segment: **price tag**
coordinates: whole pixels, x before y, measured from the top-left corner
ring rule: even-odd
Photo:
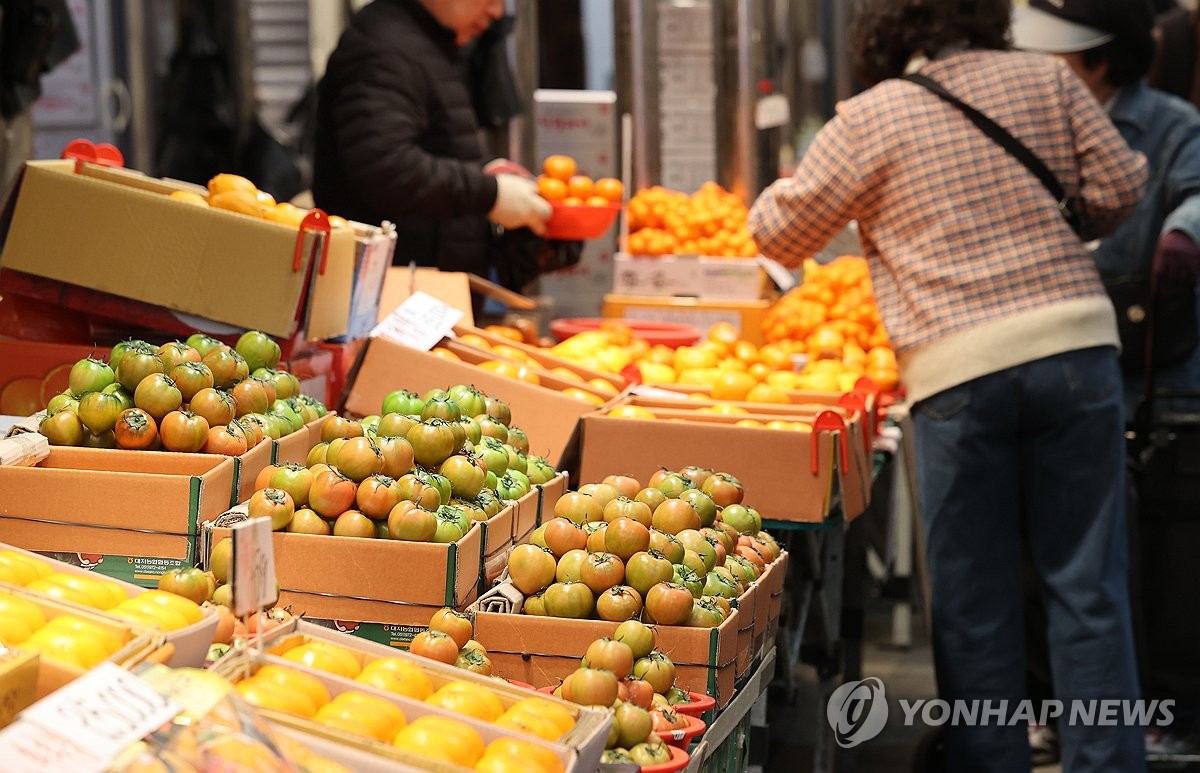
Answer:
[[[384,337],[419,351],[429,351],[444,337],[450,334],[453,328],[464,316],[463,312],[424,292],[416,291],[371,331],[371,337]]]
[[[98,773],[107,769],[113,760],[127,747],[173,719],[181,711],[178,705],[132,674],[106,661],[23,712],[18,722],[0,733],[0,756],[5,771],[71,770],[75,773]]]
[[[271,522],[269,518],[259,517],[234,525],[231,530],[233,541],[232,572],[233,598],[233,613],[240,617],[269,606],[276,597],[274,560]]]
[[[686,400],[687,396],[681,393],[640,384],[629,387],[630,393],[637,396],[652,398],[671,400]]]

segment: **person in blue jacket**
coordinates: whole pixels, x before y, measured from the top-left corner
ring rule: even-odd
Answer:
[[[1153,11],[1148,0],[1032,0],[1014,10],[1012,34],[1015,48],[1058,55],[1066,61],[1107,110],[1115,126],[1131,148],[1145,154],[1151,169],[1146,195],[1132,215],[1114,233],[1095,244],[1094,257],[1104,279],[1110,284],[1119,277],[1148,276],[1156,260],[1160,266],[1157,320],[1177,345],[1156,347],[1155,387],[1179,391],[1200,391],[1200,347],[1193,346],[1196,327],[1200,325],[1200,304],[1195,303],[1195,278],[1200,266],[1200,112],[1190,103],[1146,85],[1144,78],[1154,58]],[[1143,397],[1142,363],[1127,356],[1127,391],[1135,404]],[[1138,341],[1122,341],[1128,355],[1138,351]],[[1200,407],[1200,401],[1188,401],[1193,411]],[[1129,326],[1140,334],[1144,327]]]

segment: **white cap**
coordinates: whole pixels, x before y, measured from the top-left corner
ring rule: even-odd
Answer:
[[[1081,52],[1095,48],[1115,39],[1115,35],[1096,28],[1068,20],[1052,13],[1030,5],[1021,4],[1014,7],[1011,30],[1014,47],[1022,50],[1052,54]],[[1042,0],[1052,5],[1055,0]]]

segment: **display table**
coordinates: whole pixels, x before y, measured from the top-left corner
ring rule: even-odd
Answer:
[[[728,706],[722,710],[690,752],[691,758],[686,771],[691,773],[744,770],[751,713],[756,704],[766,700],[766,691],[775,673],[776,650],[773,646],[763,657],[759,666],[754,670]]]

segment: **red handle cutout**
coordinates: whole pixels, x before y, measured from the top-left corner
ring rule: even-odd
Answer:
[[[301,271],[305,232],[317,232],[325,235],[322,245],[318,273],[323,276],[326,271],[331,229],[328,217],[323,210],[314,208],[307,213],[300,224],[295,247],[293,266],[293,272]]]
[[[848,446],[846,426],[844,419],[840,414],[832,411],[821,411],[812,422],[811,449],[811,463],[813,475],[818,475],[820,467],[819,450],[819,430],[839,430],[840,470],[844,473],[848,472]]]

